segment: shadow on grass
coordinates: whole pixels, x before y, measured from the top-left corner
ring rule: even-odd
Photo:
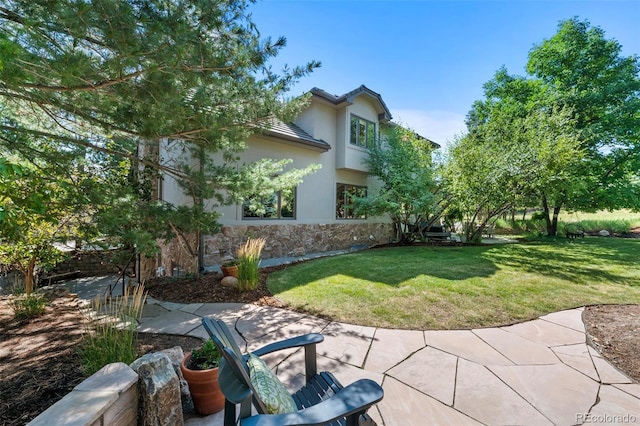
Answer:
[[[486,252],[484,256],[496,263],[524,272],[537,274],[567,281],[577,284],[585,284],[597,282],[640,286],[640,280],[634,282],[629,271],[638,269],[638,262],[640,262],[640,242],[631,240],[593,237],[587,237],[583,239],[555,239],[544,241],[538,241],[521,244],[498,247]]]
[[[445,247],[409,246],[372,249],[350,254],[315,260],[292,266],[269,277],[269,287],[271,291],[281,291],[321,280],[339,279],[342,277],[379,283],[394,287],[398,287],[407,281],[424,276],[434,277],[446,280],[464,280],[474,277],[489,277],[498,270],[493,261],[484,257],[482,253],[490,248],[486,246],[464,247]],[[279,289],[280,277],[286,277],[286,288]]]
[[[445,247],[410,246],[375,249],[335,257],[319,259],[290,267],[269,277],[269,288],[274,294],[321,280],[338,280],[342,277],[384,284],[393,287],[397,287],[408,281],[422,277],[454,281],[460,281],[472,278],[489,278],[501,269],[509,269],[551,277],[579,284],[594,282],[606,282],[636,286],[627,271],[638,268],[640,260],[640,241],[621,239],[588,237],[580,240],[552,239],[525,243],[487,246]]]

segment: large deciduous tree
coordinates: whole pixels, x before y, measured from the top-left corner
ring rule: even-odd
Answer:
[[[131,173],[122,182],[130,185],[111,186],[97,191],[115,198],[100,206],[94,206],[98,218],[104,219],[108,232],[116,232],[126,244],[153,249],[153,240],[170,232],[209,231],[215,230],[217,214],[202,208],[202,199],[213,199],[213,206],[238,200],[259,171],[283,170],[285,163],[273,163],[268,166],[235,164],[248,136],[268,128],[273,119],[289,120],[307,102],[304,98],[285,100],[283,96],[293,82],[320,65],[316,62],[276,73],[267,63],[286,44],[283,37],[274,41],[261,37],[248,12],[249,0],[97,0],[85,2],[66,0],[13,0],[0,2],[0,106],[0,144],[13,153],[24,138],[55,141],[63,154],[66,146],[84,147],[87,158],[98,161],[118,156]],[[157,183],[161,173],[174,176],[195,200],[189,210],[165,205],[158,200]],[[160,141],[173,141],[174,147],[180,145],[183,161],[168,163],[160,156]],[[266,180],[262,190],[298,183],[304,172],[297,171],[291,174],[283,173],[279,180]]]
[[[601,208],[640,208],[640,188],[630,183],[640,168],[640,62],[637,56],[624,57],[621,53],[621,46],[616,40],[606,39],[603,29],[590,26],[589,22],[575,18],[560,23],[558,33],[531,50],[527,67],[529,74],[542,81],[551,102],[564,106],[571,110],[581,148],[584,155],[576,159],[580,164],[575,173],[580,190],[558,194],[545,208],[545,212],[553,214],[550,224],[557,224],[557,214],[562,207],[590,210]]]
[[[475,103],[467,118],[469,133],[467,142],[482,147],[483,152],[476,155],[476,161],[484,162],[492,174],[500,175],[499,160],[505,158],[513,171],[508,180],[500,183],[522,199],[535,195],[545,213],[548,235],[556,235],[558,215],[562,208],[590,210],[624,208],[640,208],[640,189],[637,184],[637,172],[640,166],[640,64],[637,57],[621,56],[621,46],[615,41],[606,39],[602,30],[577,19],[560,22],[558,33],[531,50],[527,69],[531,75],[524,77],[511,76],[502,68],[485,86],[485,99]]]

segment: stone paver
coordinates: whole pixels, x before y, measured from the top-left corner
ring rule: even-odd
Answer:
[[[323,334],[325,338],[324,343],[318,347],[318,353],[327,357],[359,367],[362,367],[373,340],[375,328],[355,325],[336,323],[331,323],[324,329]]]
[[[469,330],[456,330],[452,331],[425,331],[425,338],[428,346],[431,346],[473,362],[489,365],[512,365],[512,362]]]
[[[590,421],[593,423],[618,424],[627,424],[636,425],[640,424],[640,399],[626,393],[613,386],[608,385],[604,385],[600,387],[599,400],[589,413]]]
[[[597,399],[599,384],[584,375],[565,365],[557,364],[555,365],[518,366],[493,366],[487,367],[505,383],[555,424],[560,425],[569,425],[575,423],[576,413],[587,412]]]
[[[632,383],[632,381],[603,358],[597,357],[593,357],[594,364],[600,378],[600,382],[607,384],[628,383]]]
[[[584,343],[586,339],[585,333],[544,320],[538,319],[531,321],[501,328],[501,329],[518,335],[530,341],[548,346],[555,346],[571,344]]]
[[[387,372],[387,375],[393,377],[417,390],[438,400],[448,405],[453,405],[458,358],[455,356],[432,347],[427,347],[414,354],[409,358]]]
[[[427,424],[440,425],[480,425],[480,423],[458,411],[390,377],[386,377],[383,386],[385,396],[381,402],[377,405],[385,426],[423,425]]]
[[[424,333],[420,331],[406,330],[377,329],[364,367],[367,370],[383,373],[409,357],[409,356],[425,346]]]
[[[640,399],[640,384],[634,383],[632,384],[618,384],[612,385],[615,387],[639,399]]]
[[[570,328],[579,332],[584,333],[585,327],[582,317],[585,308],[577,308],[553,313],[540,317],[541,320],[547,321]]]
[[[548,425],[553,424],[523,398],[492,373],[487,367],[461,359],[458,364],[455,400],[454,407],[458,410],[485,424],[511,425],[515,424],[528,425]]]
[[[276,308],[257,306],[238,319],[235,326],[237,331],[243,336],[245,340],[250,341],[254,340],[258,338],[272,334],[283,327],[300,320],[305,317],[305,315]]]
[[[138,327],[138,331],[152,333],[179,334],[187,335],[201,325],[201,317],[178,310],[174,310],[162,315],[144,322]]]
[[[594,362],[585,343],[580,343],[582,344],[560,346],[552,348],[553,352],[561,359],[564,364],[569,366],[584,374],[594,380],[598,381],[599,377],[594,365]]]
[[[171,312],[158,304],[144,304],[141,315],[140,322],[143,322],[149,319],[152,319],[164,314]]]
[[[310,333],[321,333],[329,322],[324,320],[309,316],[304,316],[298,321],[291,323],[268,334],[251,341],[247,342],[247,350],[252,351],[256,350],[270,343],[276,342]],[[296,351],[303,349],[298,348],[294,349],[283,350],[266,355],[262,357],[268,365],[275,365],[279,364],[287,357]],[[326,346],[324,341],[317,346],[320,347]]]
[[[545,345],[537,344],[517,335],[498,328],[487,328],[485,329],[474,329],[472,332],[515,364],[520,365],[548,364],[559,363],[558,357]]]

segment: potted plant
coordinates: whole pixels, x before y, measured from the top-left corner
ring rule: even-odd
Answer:
[[[218,383],[218,369],[221,357],[221,354],[212,339],[208,339],[200,348],[194,349],[185,356],[180,366],[183,375],[189,386],[190,393],[193,401],[196,412],[201,415],[209,415],[217,412],[223,409],[225,400]]]
[[[223,263],[221,267],[222,272],[224,277],[229,276],[238,277],[238,270],[239,260],[237,259],[232,259]]]

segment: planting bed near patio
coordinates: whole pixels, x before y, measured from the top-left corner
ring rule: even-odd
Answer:
[[[0,298],[0,396],[0,425],[7,426],[24,425],[68,393],[88,376],[82,371],[82,359],[78,352],[85,330],[83,316],[78,307],[78,299],[58,298],[48,306],[44,315],[38,318],[23,322],[15,320],[7,298]],[[200,344],[201,340],[193,337],[143,333],[138,333],[138,347],[141,354],[158,351],[180,345],[186,352]]]
[[[65,395],[85,378],[77,351],[85,331],[82,315],[78,309],[77,300],[62,298],[53,301],[42,317],[26,322],[14,321],[7,299],[0,298],[0,395],[0,425],[22,425],[35,417]],[[610,362],[635,380],[640,382],[640,361],[637,356],[640,350],[640,305],[602,305],[587,307],[584,317],[593,344]],[[239,293],[221,286],[217,274],[207,275],[200,280],[159,280],[148,284],[150,295],[156,299],[184,303],[213,302],[239,302],[284,307],[283,303],[273,296],[266,287],[266,277],[273,269],[262,271],[260,287],[254,292]],[[142,354],[180,345],[186,352],[196,345],[199,341],[192,337],[140,333],[139,344]]]

